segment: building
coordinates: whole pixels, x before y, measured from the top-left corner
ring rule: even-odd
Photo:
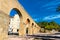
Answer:
[[[33,35],[33,34],[36,34],[39,33],[40,28],[33,20],[29,15],[24,9],[21,4],[19,4],[19,2],[17,0],[0,0],[0,18],[1,20],[0,20],[0,29],[1,31],[0,31],[0,40],[2,40],[4,37],[8,37],[8,30],[9,30],[9,27],[11,25],[12,28],[12,26],[11,23],[10,23],[12,19],[11,18],[9,15],[10,15],[11,10],[16,10],[17,11],[17,13],[19,16],[20,19],[19,20],[20,21],[19,24],[20,26],[19,26],[19,30],[18,33],[19,33],[19,36],[24,36],[28,34],[28,35]],[[13,22],[16,23],[15,20]],[[13,31],[14,32],[17,30]],[[14,26],[16,26],[15,24]],[[2,37],[3,35],[4,37]],[[4,36],[5,35],[5,36]]]

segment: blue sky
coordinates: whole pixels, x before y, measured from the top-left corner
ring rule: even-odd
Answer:
[[[20,3],[29,14],[33,19],[33,20],[38,22],[39,21],[50,21],[54,20],[56,22],[60,24],[60,13],[58,12],[56,12],[56,8],[60,5],[60,0],[18,0]]]
[[[16,13],[17,15],[17,11],[15,10],[11,10],[10,15],[11,17],[15,16]]]
[[[44,21],[50,21],[54,20],[56,22],[60,24],[60,13],[58,12],[56,12],[56,8],[60,5],[60,0],[18,0],[18,1],[24,8],[33,19],[33,20],[38,22],[41,21],[39,22]]]

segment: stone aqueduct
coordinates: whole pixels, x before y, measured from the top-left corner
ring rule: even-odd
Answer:
[[[8,29],[10,20],[10,16],[9,15],[11,10],[13,9],[17,11],[19,13],[20,17],[20,22],[19,35],[22,36],[26,35],[26,30],[28,27],[28,34],[30,35],[39,33],[40,28],[33,20],[24,9],[21,5],[22,4],[18,4],[20,3],[16,0],[0,0],[0,38],[5,38],[3,37],[6,36],[4,37],[8,36],[7,33],[8,33]],[[27,28],[25,24],[29,24]],[[3,39],[1,39],[1,40],[2,40]]]

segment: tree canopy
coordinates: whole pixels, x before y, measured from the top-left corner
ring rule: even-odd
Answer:
[[[38,22],[37,24],[42,28],[49,30],[56,29],[54,30],[59,30],[60,29],[60,25],[53,21],[49,22],[42,21],[44,22]]]

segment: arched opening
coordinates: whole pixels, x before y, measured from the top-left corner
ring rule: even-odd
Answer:
[[[8,35],[19,35],[19,33],[18,32],[20,27],[22,16],[21,12],[16,8],[13,8],[10,13],[10,20],[8,32]]]
[[[27,19],[27,23],[30,23],[30,21],[31,20]]]
[[[26,34],[28,34],[28,28],[26,28]]]
[[[35,23],[32,23],[32,27],[34,24]]]
[[[26,31],[27,36],[29,31],[27,30],[29,30],[28,28],[30,25],[30,19],[25,20],[27,21],[26,28],[27,26]]]
[[[32,23],[32,35],[34,32],[34,23]]]

